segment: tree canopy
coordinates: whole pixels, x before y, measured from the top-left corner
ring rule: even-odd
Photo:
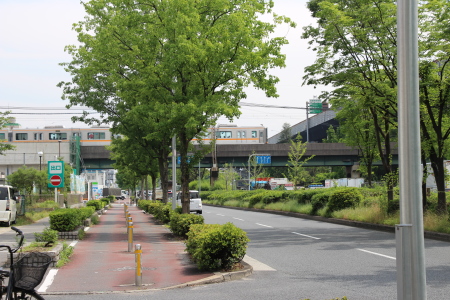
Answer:
[[[240,114],[238,102],[247,96],[243,89],[251,84],[271,97],[277,96],[275,85],[279,79],[269,74],[269,68],[284,67],[285,56],[281,54],[281,46],[288,42],[284,37],[270,37],[278,23],[284,22],[295,25],[287,18],[272,13],[273,1],[261,0],[159,0],[128,1],[124,0],[93,0],[84,4],[87,14],[86,19],[74,25],[81,46],[67,46],[67,50],[72,57],[72,61],[63,65],[72,77],[71,82],[62,82],[58,85],[63,88],[63,98],[70,101],[68,106],[83,105],[100,112],[100,118],[94,118],[87,114],[74,118],[89,123],[112,123],[114,128],[131,110],[142,108],[146,113],[145,119],[154,124],[156,128],[151,135],[169,138],[176,134],[181,158],[183,212],[189,212],[188,173],[190,168],[187,157],[190,141],[210,127],[221,115],[231,119]],[[273,22],[261,21],[260,15],[272,14]]]

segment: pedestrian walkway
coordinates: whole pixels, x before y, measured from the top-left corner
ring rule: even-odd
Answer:
[[[77,242],[74,248],[74,252],[68,264],[58,269],[52,269],[38,290],[40,294],[79,293],[125,291],[147,289],[156,289],[165,288],[207,278],[215,273],[200,271],[197,267],[189,258],[183,242],[173,237],[168,228],[156,223],[152,216],[144,213],[135,206],[128,207],[134,226],[133,245],[140,244],[142,251],[142,286],[136,286],[136,276],[134,246],[132,252],[128,252],[128,238],[123,203],[113,203],[111,208],[100,217],[100,223],[89,228],[84,239]]]

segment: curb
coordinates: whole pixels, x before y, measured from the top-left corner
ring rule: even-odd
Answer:
[[[199,286],[200,285],[219,283],[229,281],[242,279],[243,278],[249,276],[253,273],[253,267],[247,263],[243,261],[240,262],[245,266],[242,270],[231,272],[217,273],[214,275],[206,278],[185,283],[173,286],[163,288],[153,289],[145,289],[147,288],[138,289],[136,286],[136,289],[123,291],[100,291],[78,292],[44,292],[38,294],[42,295],[83,295],[106,294],[121,294],[141,292],[150,291],[167,290],[179,288]]]

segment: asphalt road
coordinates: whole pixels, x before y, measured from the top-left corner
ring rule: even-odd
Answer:
[[[241,280],[182,289],[160,290],[126,294],[66,295],[46,295],[45,299],[106,299],[111,300],[128,298],[134,299],[213,299],[300,299],[323,300],[346,296],[349,300],[361,299],[365,300],[396,299],[396,281],[395,238],[394,234],[303,219],[253,212],[205,206],[203,211],[206,223],[222,223],[231,222],[246,231],[250,239],[247,255],[254,259],[254,274]],[[450,243],[426,239],[427,293],[428,299],[447,299],[450,294]]]

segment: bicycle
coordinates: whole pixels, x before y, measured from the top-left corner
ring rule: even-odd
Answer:
[[[35,287],[39,285],[43,278],[49,265],[52,261],[51,257],[44,253],[34,252],[27,253],[14,262],[13,255],[15,253],[23,246],[24,238],[22,231],[14,227],[10,228],[15,231],[20,238],[18,243],[18,247],[14,248],[8,245],[0,245],[0,249],[5,247],[9,253],[9,271],[0,269],[0,300],[46,300],[35,291]],[[5,286],[5,282],[8,277],[8,282]]]

